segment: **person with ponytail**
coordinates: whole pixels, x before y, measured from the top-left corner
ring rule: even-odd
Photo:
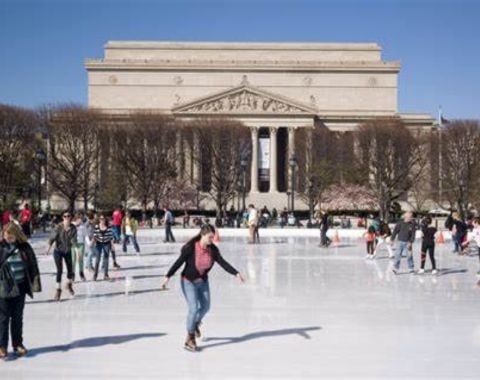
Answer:
[[[180,255],[167,273],[161,287],[165,289],[170,279],[183,264],[184,266],[181,275],[181,287],[188,306],[188,311],[186,327],[187,327],[187,336],[184,348],[190,351],[197,351],[196,338],[201,338],[200,324],[210,308],[210,295],[208,274],[216,261],[225,271],[237,277],[240,282],[245,281],[242,275],[222,257],[218,248],[213,242],[215,232],[215,228],[209,224],[203,224],[199,234],[189,241],[182,247]]]

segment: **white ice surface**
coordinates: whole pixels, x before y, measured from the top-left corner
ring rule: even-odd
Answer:
[[[462,257],[452,255],[450,243],[436,248],[440,276],[403,274],[396,276],[390,272],[390,261],[383,250],[378,260],[366,262],[363,242],[343,240],[340,246],[324,249],[318,247],[318,239],[310,237],[268,237],[259,245],[247,245],[244,237],[224,237],[219,246],[224,256],[249,279],[241,286],[236,279],[216,266],[210,276],[212,307],[204,322],[205,341],[200,342],[201,351],[193,354],[184,350],[186,306],[179,285],[179,275],[173,278],[167,291],[159,290],[161,277],[176,258],[189,233],[177,230],[178,243],[161,243],[163,231],[140,231],[141,256],[130,254],[118,256],[122,270],[110,272],[114,282],[75,283],[76,297],[67,297],[60,303],[51,302],[54,291],[54,266],[52,257],[44,256],[46,241],[38,238],[32,241],[39,258],[44,290],[25,306],[24,344],[31,350],[28,357],[0,362],[0,379],[116,378],[184,378],[188,379],[263,378],[442,378],[447,379],[480,378],[480,289],[477,285],[478,256]],[[415,244],[415,266],[419,266],[419,245]],[[402,270],[406,271],[406,261],[402,259]]]

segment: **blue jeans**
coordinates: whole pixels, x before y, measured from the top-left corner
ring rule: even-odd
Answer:
[[[395,252],[394,269],[398,270],[400,266],[400,263],[403,251],[405,251],[406,249],[407,255],[407,260],[408,268],[411,270],[415,269],[414,268],[413,255],[413,249],[408,249],[408,246],[409,242],[399,241],[399,250],[398,248]]]
[[[101,259],[102,253],[103,251],[103,259],[102,268],[104,272],[104,276],[108,276],[109,256],[111,248],[111,243],[97,243],[95,247],[96,249],[96,257],[95,270],[94,277],[96,278],[98,274],[99,267]]]
[[[74,276],[72,261],[72,255],[71,251],[66,252],[62,252],[56,249],[55,249],[53,254],[54,260],[56,267],[56,280],[57,284],[61,283],[62,274],[63,270],[63,261],[65,261],[67,272],[67,277],[69,280],[73,280]]]
[[[198,323],[200,323],[209,310],[210,308],[210,293],[208,280],[204,281],[191,282],[185,279],[181,280],[182,291],[185,297],[188,307],[187,323],[186,325],[188,333],[193,334]]]
[[[137,253],[141,252],[135,235],[124,235],[123,244],[122,248],[123,252],[127,252],[127,241],[129,241],[133,242],[134,248]]]
[[[165,241],[167,242],[172,241],[170,242],[175,242],[175,239],[172,232],[172,227],[170,223],[166,223],[165,226]]]
[[[121,235],[121,226],[117,225],[112,225],[112,232],[114,239],[115,243],[116,242],[120,241]]]
[[[93,263],[93,258],[96,257],[97,253],[95,245],[91,245],[88,249],[87,258],[86,257],[87,263],[86,262],[87,268],[91,269],[94,268]]]

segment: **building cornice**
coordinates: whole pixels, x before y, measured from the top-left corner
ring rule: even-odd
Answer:
[[[172,50],[252,50],[259,50],[266,51],[284,50],[337,51],[381,51],[381,47],[376,43],[321,43],[299,42],[284,43],[272,42],[189,42],[155,41],[108,41],[104,46],[105,49],[149,49]]]
[[[87,71],[170,71],[175,70],[180,71],[184,70],[195,71],[278,71],[339,72],[385,72],[398,73],[400,69],[400,62],[396,61],[390,62],[370,62],[370,61],[358,62],[295,61],[293,60],[286,61],[258,60],[227,61],[227,60],[178,60],[118,60],[88,59],[84,63]]]

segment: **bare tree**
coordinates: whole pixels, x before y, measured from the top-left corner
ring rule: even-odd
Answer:
[[[131,115],[128,119],[112,123],[111,130],[112,142],[116,148],[115,157],[125,176],[132,191],[132,196],[140,202],[145,213],[149,203],[154,201],[155,207],[159,207],[160,199],[169,180],[176,177],[175,154],[175,131],[172,119],[164,115],[145,113],[138,113]]]
[[[156,208],[160,208],[160,201],[162,201],[171,208],[179,210],[192,208],[196,206],[196,197],[197,199],[196,188],[187,179],[183,179],[176,177],[178,178],[173,178],[166,181],[163,186],[157,187],[162,191],[158,193],[158,198],[153,202],[158,202]]]
[[[432,185],[438,180],[437,169],[437,160],[433,159],[435,155],[438,155],[434,144],[438,141],[433,131],[427,131],[417,130],[415,134],[415,139],[417,143],[418,151],[418,163],[414,169],[418,170],[416,179],[412,181],[412,184],[408,192],[408,197],[407,202],[415,213],[421,213],[427,211],[427,206],[432,204],[434,202],[437,195],[436,186]]]
[[[370,191],[363,186],[354,184],[347,184],[345,185],[332,185],[326,191],[322,200],[322,208],[333,210],[340,210],[344,211],[351,210],[351,211],[355,210],[370,211],[375,209],[376,205],[376,201],[372,196]]]
[[[203,191],[207,193],[210,199],[215,202],[218,217],[225,210],[227,205],[236,194],[241,175],[241,159],[249,157],[251,149],[251,140],[249,130],[241,123],[233,120],[216,118],[214,119],[200,118],[192,122],[188,128],[191,135],[196,134],[198,138],[190,140],[199,145],[194,147],[197,153],[194,157],[195,163],[203,168],[201,178],[192,178],[192,183],[196,186],[200,186]]]
[[[365,185],[376,200],[379,208],[381,217],[387,219],[393,202],[397,201],[408,192],[423,170],[420,145],[413,135],[405,126],[401,120],[396,118],[380,119],[370,121],[360,126],[357,134],[359,153],[356,163],[358,171],[363,176]]]
[[[17,196],[23,193],[26,188],[31,185],[31,168],[28,164],[32,163],[33,154],[32,143],[34,136],[37,121],[34,112],[24,109],[0,104],[0,194],[3,206],[12,206],[8,203],[14,203]]]
[[[478,194],[480,182],[480,122],[473,120],[457,120],[449,123],[442,132],[443,136],[442,152],[443,168],[441,173],[444,190],[444,195],[450,203],[453,206],[459,210],[460,214],[464,217],[473,199],[478,199]]]
[[[48,180],[53,190],[67,200],[70,210],[74,210],[76,200],[82,197],[85,209],[87,209],[89,200],[93,195],[94,178],[92,178],[96,163],[97,135],[99,118],[96,112],[77,105],[64,105],[53,108],[49,113],[49,117],[46,123],[49,141],[48,164]]]
[[[339,174],[341,170],[342,163],[338,161],[338,148],[341,143],[339,136],[326,128],[318,127],[311,129],[301,129],[297,135],[296,140],[296,153],[298,164],[298,178],[303,179],[304,183],[299,184],[298,188],[299,196],[309,204],[310,218],[313,218],[314,210],[315,206],[323,201],[326,190],[335,183],[339,183],[341,178]]]

